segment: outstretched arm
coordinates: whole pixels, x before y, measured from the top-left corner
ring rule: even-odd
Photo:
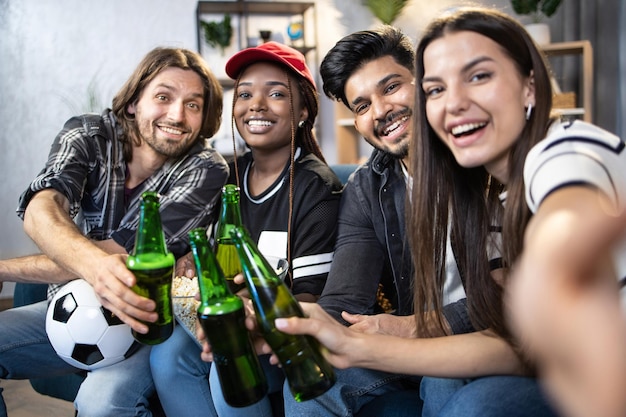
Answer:
[[[565,412],[573,416],[601,415],[606,416],[626,416],[626,323],[619,304],[618,289],[610,255],[614,245],[626,230],[626,215],[615,216],[611,211],[610,206],[600,193],[591,188],[571,186],[554,192],[543,201],[527,229],[523,254],[516,266],[508,292],[508,305],[513,329],[535,358],[553,396]]]
[[[112,240],[96,242],[85,237],[69,217],[69,202],[60,192],[48,188],[39,192],[33,196],[26,209],[24,220],[24,227],[26,232],[40,248],[44,255],[17,259],[13,265],[7,267],[23,266],[26,270],[16,276],[29,276],[38,277],[43,282],[62,282],[78,277],[83,278],[93,286],[102,304],[136,330],[140,332],[147,332],[147,327],[137,320],[154,321],[158,315],[154,312],[155,304],[152,300],[136,295],[130,288],[135,282],[135,276],[125,267],[126,250]]]
[[[488,331],[433,338],[416,339],[377,334],[368,334],[356,331],[341,325],[321,309],[317,304],[301,303],[307,318],[276,319],[276,325],[279,330],[292,334],[309,334],[318,339],[327,349],[325,353],[329,361],[338,368],[361,367],[397,373],[459,378],[498,374],[522,374],[524,368],[513,349],[503,340],[493,335]]]

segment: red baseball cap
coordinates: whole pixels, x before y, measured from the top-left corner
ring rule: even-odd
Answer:
[[[257,46],[244,49],[232,56],[225,65],[226,74],[232,79],[236,79],[244,68],[253,63],[261,61],[269,61],[281,63],[287,66],[297,74],[305,78],[316,88],[314,79],[306,64],[304,55],[295,49],[281,43],[270,41]]]

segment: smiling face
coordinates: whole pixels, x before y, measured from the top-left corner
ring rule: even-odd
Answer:
[[[412,111],[415,93],[414,78],[409,70],[396,62],[391,56],[385,56],[369,62],[352,74],[347,81],[345,87],[345,94],[355,118],[355,127],[368,143],[374,147],[385,151],[399,158],[403,158],[407,156],[412,124]]]
[[[526,122],[524,109],[529,103],[534,105],[534,85],[531,77],[522,76],[512,60],[497,43],[487,37],[470,31],[448,33],[429,44],[424,51],[424,76],[422,84],[426,99],[426,113],[430,126],[451,151],[459,164],[464,167],[484,166],[489,173],[505,184],[508,179],[508,156],[512,146],[518,139]]]
[[[288,74],[279,66],[265,61],[248,66],[240,76],[235,95],[236,98],[233,113],[238,131],[249,147],[258,150],[290,149],[291,139],[291,101],[296,112],[295,123],[307,119],[308,113],[304,107],[294,79],[291,80],[291,100],[288,85]]]
[[[203,117],[204,90],[202,81],[198,74],[191,70],[184,70],[172,67],[164,70],[159,74],[144,88],[136,102],[128,106],[128,113],[134,114],[138,129],[142,142],[159,155],[165,158],[177,157],[186,152],[196,140],[201,128]]]

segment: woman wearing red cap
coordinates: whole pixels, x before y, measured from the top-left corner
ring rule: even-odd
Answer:
[[[226,64],[226,72],[235,82],[232,109],[234,125],[249,149],[244,155],[236,155],[230,166],[230,182],[240,185],[242,221],[265,256],[288,258],[290,267],[288,283],[297,299],[305,301],[316,301],[324,286],[333,254],[341,189],[341,183],[326,163],[314,135],[313,128],[318,111],[318,95],[314,80],[301,53],[281,43],[269,42],[237,52]],[[167,342],[152,348],[151,362],[153,377],[165,412],[169,415],[272,416],[272,408],[268,397],[249,407],[237,408],[228,406],[224,401],[216,372],[212,372],[209,383],[210,361],[210,349],[206,343],[202,353],[197,343],[179,327]],[[275,393],[280,404],[284,378],[281,369],[269,365],[267,358],[262,358],[270,387],[270,394]]]

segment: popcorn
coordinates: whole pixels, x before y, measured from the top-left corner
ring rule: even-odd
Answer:
[[[172,287],[173,305],[174,313],[178,321],[195,340],[196,338],[196,330],[197,310],[199,303],[194,297],[199,290],[197,277],[190,278],[184,277],[174,277]]]
[[[197,277],[190,278],[183,276],[178,276],[173,278],[173,284],[172,293],[173,297],[194,297],[199,290],[198,281]]]

